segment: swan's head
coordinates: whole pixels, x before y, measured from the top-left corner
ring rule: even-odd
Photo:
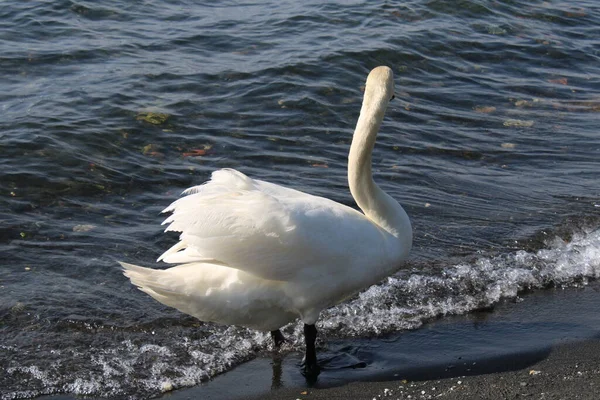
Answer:
[[[364,97],[365,97],[365,102],[385,102],[386,105],[394,96],[394,83],[392,70],[386,66],[380,66],[373,69],[369,74],[367,78]]]

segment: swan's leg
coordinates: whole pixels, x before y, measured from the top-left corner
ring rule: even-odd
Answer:
[[[313,323],[312,325],[304,324],[304,331],[306,348],[305,363],[305,372],[309,375],[318,375],[319,371],[319,368],[317,364],[317,360],[315,343],[317,335],[317,330],[315,325]]]
[[[270,333],[274,343],[275,347],[275,348],[279,348],[283,342],[286,342],[286,338],[283,335],[279,329],[275,330],[270,332]]]

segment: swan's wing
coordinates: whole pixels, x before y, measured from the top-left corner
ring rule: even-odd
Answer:
[[[184,193],[188,195],[174,202],[165,211],[173,214],[163,222],[169,224],[167,231],[181,232],[180,241],[158,259],[170,263],[208,262],[217,263],[248,272],[264,279],[277,280],[288,280],[300,274],[315,274],[321,268],[339,264],[340,268],[347,267],[348,263],[383,257],[382,232],[362,214],[348,207],[324,198],[311,195],[266,182],[254,180],[235,170],[219,170],[214,173],[209,183],[189,189]]]

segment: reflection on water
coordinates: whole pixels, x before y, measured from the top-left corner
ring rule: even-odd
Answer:
[[[282,379],[282,358],[280,354],[274,354],[272,361],[272,379],[271,390],[275,390],[280,388],[283,386]]]

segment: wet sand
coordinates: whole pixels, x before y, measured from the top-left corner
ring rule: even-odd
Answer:
[[[456,377],[438,380],[414,381],[401,380],[380,382],[354,382],[341,387],[322,389],[297,389],[287,388],[260,395],[250,399],[427,399],[446,399],[450,400],[485,399],[600,399],[600,339],[591,339],[586,341],[562,344],[551,349],[545,358],[521,369],[477,375],[477,367],[471,369],[474,375]]]

